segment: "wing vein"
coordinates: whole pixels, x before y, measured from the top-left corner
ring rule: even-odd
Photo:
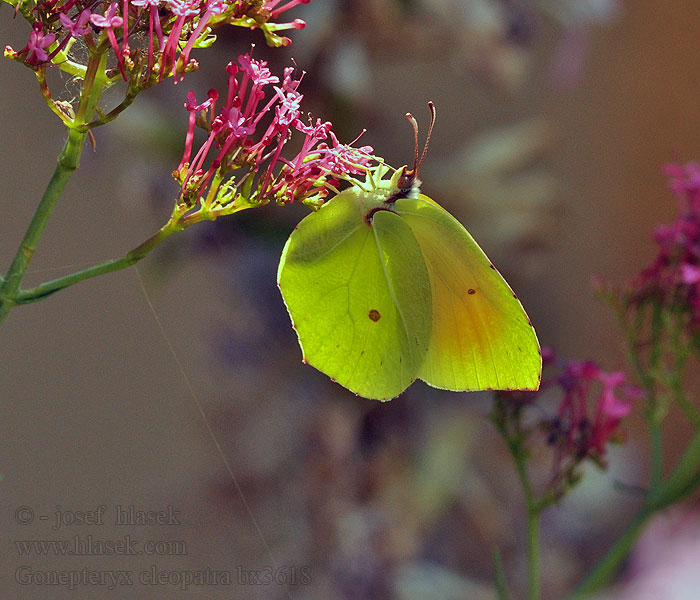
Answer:
[[[411,351],[410,337],[406,320],[399,302],[397,298],[387,270],[383,255],[383,251],[382,246],[377,234],[376,228],[372,227],[373,232],[379,254],[379,258],[390,295],[400,317],[409,351],[410,353]],[[400,367],[400,380],[404,380],[403,374],[404,364],[400,359],[399,363]]]
[[[339,246],[343,243],[351,236],[360,229],[359,225],[351,230],[330,248],[323,253],[314,258],[314,260],[308,262],[313,262],[318,261],[324,258],[333,251]]]

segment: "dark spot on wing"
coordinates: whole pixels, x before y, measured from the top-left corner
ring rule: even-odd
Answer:
[[[468,289],[468,294],[471,295],[472,295],[476,293],[476,290],[472,288]]]
[[[378,310],[374,309],[371,309],[368,315],[371,320],[375,322],[377,322],[381,317],[381,315]]]

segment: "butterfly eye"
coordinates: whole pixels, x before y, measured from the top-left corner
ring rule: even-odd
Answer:
[[[397,185],[401,193],[404,194],[410,191],[413,186],[414,182],[416,178],[416,174],[415,169],[408,170],[405,166],[399,179]]]

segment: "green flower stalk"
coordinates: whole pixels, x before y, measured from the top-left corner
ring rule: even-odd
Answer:
[[[690,357],[700,358],[700,164],[690,163],[686,165],[667,165],[664,170],[678,202],[678,216],[674,224],[657,226],[654,237],[659,249],[656,257],[627,288],[617,289],[598,283],[599,293],[615,311],[628,344],[630,361],[636,368],[646,396],[645,413],[651,451],[649,487],[640,511],[575,593],[574,598],[584,598],[600,590],[616,573],[650,518],[658,512],[681,500],[700,486],[700,410],[687,396],[683,386],[684,376]],[[694,433],[682,456],[668,474],[663,473],[664,456],[663,423],[670,410],[675,407],[681,410]]]
[[[626,376],[623,372],[607,373],[592,361],[560,361],[550,349],[544,349],[543,354],[544,367],[556,373],[544,379],[539,392],[497,392],[491,418],[506,444],[513,459],[524,495],[527,517],[528,577],[528,600],[539,600],[541,591],[540,576],[540,539],[539,520],[543,511],[558,501],[580,481],[582,464],[589,461],[601,468],[606,468],[606,455],[609,444],[623,441],[621,423],[642,395],[641,390],[626,384]],[[527,463],[534,452],[537,434],[544,438],[554,455],[553,475],[541,490],[532,483]],[[556,387],[563,395],[555,415],[548,415],[532,421],[532,414],[541,414],[541,408],[535,413],[531,410],[537,405],[538,396]]]

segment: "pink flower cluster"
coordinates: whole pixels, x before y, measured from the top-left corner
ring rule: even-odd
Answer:
[[[269,44],[278,46],[290,44],[289,38],[277,35],[280,30],[304,28],[305,23],[298,19],[283,23],[273,23],[284,12],[309,0],[263,0],[121,0],[105,4],[103,9],[97,10],[100,4],[87,3],[83,0],[38,0],[32,12],[33,23],[29,41],[18,53],[7,47],[4,54],[37,68],[47,65],[66,47],[71,38],[82,38],[90,50],[95,50],[104,40],[113,50],[119,70],[125,81],[136,75],[143,84],[161,80],[166,73],[181,74],[196,67],[196,62],[190,59],[191,51],[211,27],[223,22],[235,25],[262,29]]]
[[[320,121],[305,123],[301,120],[300,104],[303,97],[297,90],[303,75],[295,79],[293,67],[286,68],[282,81],[270,72],[265,61],[258,61],[247,54],[238,57],[237,64],[228,63],[228,91],[221,107],[217,112],[218,91],[210,90],[207,100],[198,105],[191,90],[185,105],[190,115],[183,158],[174,175],[181,184],[183,197],[188,197],[188,203],[195,204],[215,177],[222,178],[235,169],[246,169],[244,176],[237,179],[240,186],[245,179],[249,200],[283,202],[312,200],[320,201],[346,177],[353,174],[363,174],[373,159],[370,146],[358,148],[341,144],[331,130],[331,123]],[[304,134],[304,140],[295,158],[284,158],[282,151],[294,132]],[[201,125],[209,134],[192,159],[195,125]]]
[[[543,348],[542,355],[546,376],[537,392],[507,391],[497,392],[492,420],[511,448],[515,456],[527,457],[543,454],[529,446],[534,445],[533,438],[544,441],[552,450],[554,462],[551,477],[541,498],[545,504],[559,499],[581,479],[581,465],[590,460],[601,468],[606,468],[606,456],[609,444],[624,441],[624,433],[621,427],[624,418],[628,416],[635,402],[643,397],[643,390],[626,384],[626,375],[621,372],[607,373],[592,361],[566,361],[558,359],[551,349]],[[556,408],[547,410],[550,398],[556,400]]]
[[[557,457],[556,481],[569,485],[575,481],[577,465],[590,458],[603,467],[608,444],[621,438],[620,424],[631,411],[634,401],[641,399],[644,393],[639,388],[626,384],[626,375],[622,372],[605,373],[594,361],[566,361],[558,359],[552,349],[542,348],[543,365],[547,374],[537,392],[498,392],[501,410],[498,414],[502,430],[532,433],[536,429],[544,431],[548,444],[555,449]],[[533,427],[523,427],[521,412],[526,407],[535,405],[542,397],[547,397],[555,391],[563,396],[558,402],[555,414],[539,418]]]
[[[557,384],[565,394],[560,404],[555,418],[546,422],[545,427],[549,434],[549,442],[557,448],[561,455],[579,461],[589,457],[602,463],[608,444],[617,438],[621,421],[631,410],[633,400],[641,398],[642,392],[637,388],[626,385],[626,375],[621,372],[606,373],[592,361],[569,361],[561,365],[562,371],[551,383]]]
[[[640,305],[653,300],[664,306],[678,308],[689,313],[692,327],[696,329],[700,322],[700,165],[696,163],[689,163],[685,165],[667,165],[664,170],[669,179],[669,186],[678,199],[678,216],[675,222],[669,225],[661,225],[656,228],[654,238],[659,247],[658,253],[652,264],[643,270],[634,285],[633,303]]]

